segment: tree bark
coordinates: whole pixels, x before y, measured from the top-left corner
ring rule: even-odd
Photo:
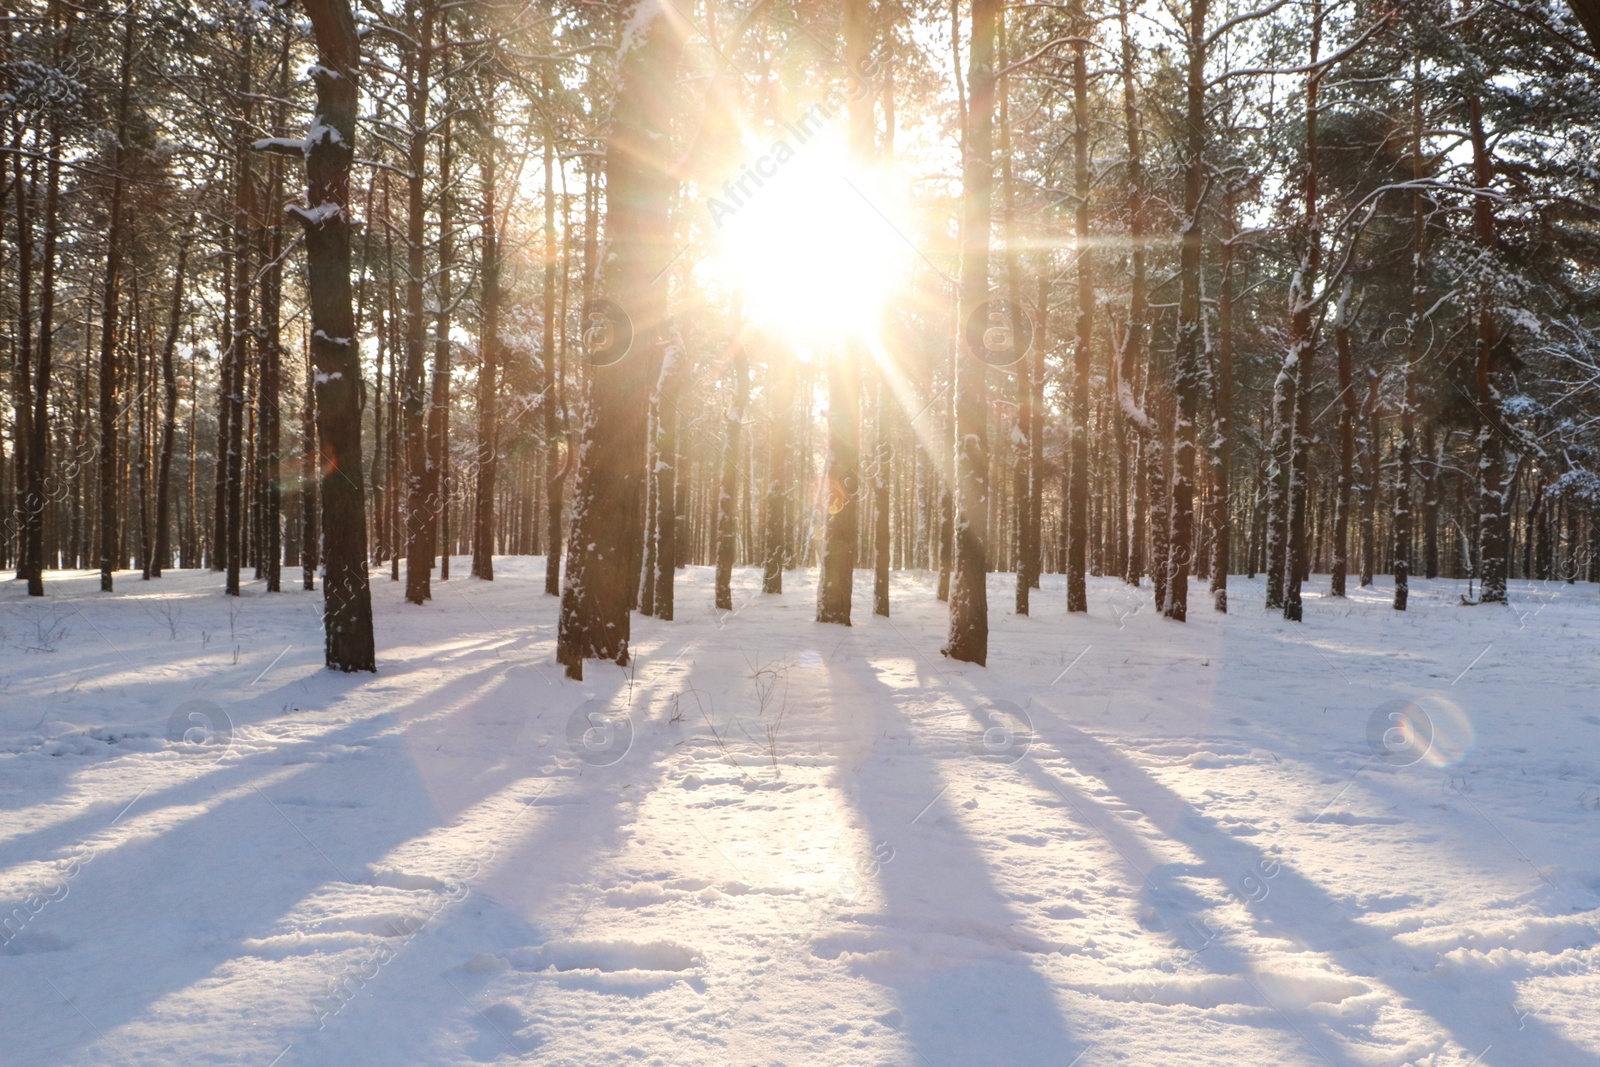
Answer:
[[[748,361],[740,333],[743,325],[736,312],[733,363],[733,399],[724,416],[724,429],[717,516],[716,574],[715,598],[716,608],[725,611],[732,611],[731,576],[737,544],[738,522],[736,503],[738,484],[738,464],[742,426],[748,405],[749,383]]]
[[[134,21],[131,10],[124,15],[125,25],[121,57],[110,207],[107,228],[107,253],[103,284],[99,357],[99,483],[101,591],[113,592],[113,572],[121,567],[117,503],[120,468],[117,429],[117,382],[119,367],[116,345],[121,275],[124,185],[122,173],[126,156],[127,132],[131,102],[132,57],[134,36]]]
[[[605,272],[607,287],[632,320],[634,337],[632,354],[616,363],[593,367],[588,380],[556,654],[570,677],[581,680],[585,658],[604,658],[626,665],[630,651],[629,580],[641,544],[640,481],[643,476],[645,419],[650,388],[658,377],[665,340],[660,333],[665,311],[665,269],[673,254],[668,206],[676,184],[668,151],[677,67],[683,38],[655,0],[643,0],[634,6],[632,28],[618,58],[619,85],[606,154],[609,258]]]
[[[546,595],[559,596],[560,584],[562,499],[565,463],[558,463],[558,390],[561,371],[556,343],[556,275],[557,269],[554,176],[556,164],[553,126],[546,128],[544,158],[544,230],[543,325],[542,338],[544,385],[540,399],[543,417],[544,450],[546,467],[547,537],[544,587]],[[548,95],[548,80],[544,87]]]
[[[790,419],[788,405],[779,400],[769,406],[767,475],[763,524],[764,556],[763,593],[781,594],[787,553],[790,492],[788,462],[790,448],[789,433]],[[768,365],[769,394],[780,399],[792,395],[794,375],[793,365],[784,353],[774,353]]]
[[[1407,323],[1406,360],[1403,379],[1399,451],[1393,514],[1393,560],[1394,588],[1392,604],[1394,610],[1403,611],[1407,608],[1412,545],[1412,487],[1415,445],[1416,374],[1422,357],[1422,332],[1426,310],[1425,265],[1425,205],[1421,184],[1425,171],[1422,153],[1422,78],[1420,52],[1413,55],[1411,152],[1412,156],[1412,313]]]
[[[1477,297],[1476,402],[1480,418],[1478,441],[1480,449],[1478,527],[1480,576],[1480,603],[1507,603],[1509,509],[1506,491],[1506,467],[1497,383],[1500,359],[1501,337],[1489,285],[1484,283]],[[1491,187],[1494,171],[1484,128],[1482,98],[1475,92],[1468,99],[1476,192],[1473,211],[1475,236],[1485,257],[1494,255],[1497,244]]]
[[[407,19],[407,30],[414,35],[406,44],[404,71],[407,111],[407,232],[404,361],[402,387],[405,445],[405,553],[407,562],[405,600],[418,606],[431,598],[432,553],[428,535],[434,521],[427,491],[428,446],[426,430],[428,391],[425,374],[426,323],[424,313],[424,285],[427,266],[425,242],[429,80],[433,49],[433,3],[424,0],[415,7],[416,15]]]
[[[955,430],[954,571],[949,600],[949,638],[942,651],[953,659],[986,665],[988,626],[986,585],[988,507],[987,364],[968,351],[957,357],[954,382]],[[993,121],[996,91],[995,44],[999,0],[972,0],[967,82],[968,98],[963,146],[961,261],[957,323],[966,326],[988,300],[989,233],[993,177]],[[965,347],[965,329],[958,343]]]
[[[362,385],[351,290],[351,219],[349,211],[349,169],[353,159],[360,59],[358,38],[347,0],[305,0],[320,57],[312,73],[318,96],[307,143],[308,206],[297,213],[305,227],[319,459],[324,581],[325,660],[328,667],[347,672],[376,670],[367,556],[360,417]]]
[[[1177,416],[1172,428],[1173,452],[1171,527],[1167,562],[1167,595],[1163,614],[1170,619],[1186,622],[1189,573],[1195,547],[1194,509],[1196,456],[1196,425],[1203,382],[1200,317],[1200,281],[1202,242],[1201,198],[1204,184],[1206,20],[1209,0],[1191,0],[1189,9],[1184,204],[1180,242],[1180,299],[1173,372]]]
[[[1282,524],[1287,538],[1282,555],[1283,616],[1296,623],[1304,618],[1301,591],[1308,562],[1308,529],[1307,516],[1311,409],[1307,393],[1316,346],[1315,327],[1313,320],[1314,295],[1321,264],[1321,226],[1319,210],[1318,105],[1321,71],[1318,67],[1321,40],[1323,7],[1320,0],[1313,0],[1310,63],[1305,90],[1305,121],[1306,155],[1302,187],[1305,249],[1295,283],[1291,286],[1290,331],[1289,346],[1280,380],[1289,380],[1292,406],[1284,413],[1290,421],[1278,424],[1277,430],[1289,436],[1284,449],[1288,459],[1288,470],[1282,473],[1288,490],[1280,506],[1284,513]]]
[[[482,237],[480,366],[477,378],[477,398],[478,416],[471,576],[490,582],[494,577],[493,554],[495,541],[494,500],[498,455],[498,412],[497,408],[500,347],[501,256],[498,239],[497,185],[498,181],[496,124],[492,104],[485,122],[483,153],[480,163],[483,184],[481,221]]]
[[[1212,457],[1213,501],[1211,512],[1212,545],[1210,587],[1215,612],[1226,613],[1228,608],[1227,581],[1230,561],[1232,524],[1231,487],[1234,373],[1233,368],[1234,334],[1234,295],[1233,244],[1238,235],[1233,194],[1231,189],[1225,197],[1219,269],[1221,275],[1218,309],[1218,347],[1215,374]]]
[[[49,457],[49,392],[53,370],[58,232],[60,212],[60,177],[62,138],[60,118],[52,117],[49,122],[47,157],[45,165],[45,197],[43,231],[41,235],[39,325],[34,366],[34,381],[30,396],[33,408],[27,427],[32,437],[28,442],[24,483],[28,506],[24,509],[21,554],[27,565],[28,595],[43,596],[43,525],[48,496],[46,480]],[[64,58],[72,49],[70,22],[57,56]],[[23,196],[23,184],[19,169],[18,196]]]
[[[1380,469],[1380,401],[1381,375],[1369,368],[1367,372],[1367,393],[1360,410],[1360,438],[1359,443],[1361,482],[1358,487],[1361,558],[1360,586],[1364,588],[1373,584],[1374,573],[1377,568],[1376,524],[1376,507]]]
[[[161,354],[161,370],[163,381],[163,416],[157,474],[155,545],[151,571],[158,578],[171,561],[168,528],[171,492],[170,477],[175,442],[178,387],[174,361],[177,342],[183,319],[186,270],[195,214],[191,212],[179,236],[168,321]]]
[[[1335,346],[1338,362],[1338,374],[1340,414],[1338,431],[1339,437],[1339,472],[1336,488],[1330,596],[1346,597],[1349,554],[1349,521],[1354,475],[1355,427],[1360,405],[1356,397],[1349,332],[1350,328],[1348,304],[1351,286],[1347,282],[1334,316]]]
[[[679,486],[681,467],[688,460],[681,452],[678,440],[683,396],[688,384],[689,370],[688,356],[680,344],[668,342],[663,353],[657,389],[656,456],[652,470],[655,528],[646,534],[654,538],[653,573],[646,572],[653,587],[652,603],[655,616],[666,621],[673,620],[675,612],[675,574],[680,550],[679,525],[680,515]]]
[[[1077,309],[1070,422],[1069,515],[1067,534],[1067,612],[1087,612],[1086,580],[1089,500],[1088,420],[1094,289],[1090,244],[1089,101],[1088,97],[1087,36],[1090,31],[1082,0],[1072,0],[1067,13],[1072,32],[1074,181],[1076,197],[1075,224],[1076,247]]]
[[[438,305],[435,331],[431,391],[427,415],[426,443],[427,455],[423,476],[423,501],[428,513],[425,517],[425,553],[430,562],[438,556],[441,581],[449,578],[450,541],[448,532],[449,482],[448,476],[452,346],[451,338],[453,303],[452,273],[454,264],[453,214],[451,193],[452,141],[452,123],[447,116],[441,127],[438,171],[439,187],[439,252]]]

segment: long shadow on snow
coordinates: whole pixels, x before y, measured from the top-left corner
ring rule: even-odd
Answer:
[[[1317,921],[1314,916],[1337,915],[1335,900],[1318,884],[1242,839],[1196,829],[1204,820],[1194,808],[1121,753],[1034,704],[1054,720],[1049,731],[1061,740],[1066,757],[1079,772],[1099,779],[1126,804],[1142,811],[1158,829],[1202,858],[1199,864],[1162,864],[1151,857],[1138,836],[1109,818],[1096,818],[1100,803],[1049,772],[1047,767],[1030,758],[1016,765],[1041,786],[1062,796],[1125,857],[1146,856],[1146,902],[1174,929],[1207,932],[1203,913],[1214,904],[1180,884],[1180,880],[1220,882],[1256,896],[1263,885],[1267,895],[1248,906],[1254,924],[1334,960],[1348,976],[1361,980],[1372,964],[1366,947],[1391,941],[1386,933],[1356,921]],[[1408,964],[1386,968],[1384,981],[1447,1030],[1470,1053],[1485,1049],[1477,1063],[1518,1067],[1533,1062],[1581,1067],[1594,1062],[1593,1052],[1576,1046],[1534,1014],[1521,1019],[1515,1046],[1505,1046],[1507,1026],[1492,1020],[1516,1020],[1510,1006],[1518,996],[1514,983],[1500,976],[1472,975],[1464,980],[1486,987],[1472,997],[1462,997],[1462,989],[1419,970],[1403,945],[1391,947]],[[1320,1056],[1330,1062],[1360,1066],[1330,1035],[1323,1020],[1284,1004],[1284,997],[1267,995],[1286,1021],[1303,1034]],[[1227,930],[1215,930],[1220,936],[1195,958],[1214,974],[1242,976],[1252,971],[1248,959],[1227,947]]]
[[[869,662],[847,667],[830,666],[830,686],[859,692],[861,711],[872,714],[870,751],[850,777],[852,800],[874,844],[885,842],[896,854],[876,875],[887,903],[883,915],[859,913],[854,918],[864,932],[849,931],[821,941],[818,952],[892,950],[889,965],[863,965],[864,976],[895,989],[903,1018],[902,1032],[918,1054],[918,1062],[944,1067],[1068,1062],[1081,1051],[1069,1031],[1049,983],[1028,957],[1054,948],[1013,928],[1019,918],[991,880],[982,857],[941,794],[945,786],[928,755],[895,743],[913,733],[910,723],[894,704],[898,692],[879,681]],[[874,765],[891,758],[897,767],[892,787],[874,774]]]
[[[186,771],[183,776],[137,794],[135,811],[146,811],[162,802],[190,803],[232,785],[233,769],[277,766],[295,762],[294,753],[310,753],[329,745],[345,745],[366,740],[379,731],[375,720],[396,714],[392,711],[370,713],[359,720],[306,737],[276,741],[273,750],[221,761],[208,761],[203,754],[194,762],[177,764]],[[372,681],[367,677],[355,678],[328,672],[312,676],[318,686],[345,686],[330,692],[312,692],[301,678],[282,682],[276,688],[255,693],[245,700],[229,701],[225,707],[234,731],[279,719],[283,708],[293,707],[298,711],[316,710],[313,705],[335,703],[347,692],[358,691]],[[117,809],[98,807],[0,841],[0,869],[38,858],[41,850],[58,850],[78,842],[80,838],[104,829]],[[110,747],[99,757],[49,757],[62,761],[63,770],[51,793],[29,795],[27,807],[37,808],[66,793],[78,772],[111,770],[115,764],[153,755],[150,750],[113,751]],[[447,694],[433,693],[434,699],[459,703],[462,687],[476,692],[477,682],[501,671],[528,669],[520,665],[496,661],[460,678],[453,678]],[[487,650],[504,640],[497,633],[485,638],[479,646]],[[561,721],[539,723],[543,729],[559,729]],[[403,674],[381,676],[385,685]],[[518,734],[534,729],[531,722],[523,724]],[[425,703],[421,697],[409,707],[415,708]],[[137,691],[138,682],[122,687]],[[457,712],[470,713],[470,707],[463,706]],[[158,768],[166,772],[172,764]]]
[[[447,823],[416,760],[390,760],[362,775],[363,758],[303,764],[305,769],[261,791],[251,790],[150,839],[135,840],[93,858],[71,882],[68,897],[40,911],[26,933],[46,935],[42,952],[0,957],[0,975],[12,989],[5,1018],[23,1029],[0,1037],[6,1047],[32,1049],[39,1063],[50,1063],[96,1037],[140,1016],[149,1004],[201,981],[239,953],[239,940],[264,936],[296,903],[330,883],[365,877],[368,866],[410,840]],[[359,743],[381,733],[414,708],[437,704],[441,694],[427,691],[405,706],[365,719],[325,739]],[[65,1005],[42,978],[69,992],[88,982],[103,984],[110,970],[121,985],[114,996],[93,1003]],[[336,825],[321,825],[296,799],[306,796],[354,801]],[[83,947],[50,932],[65,920],[69,931],[99,930],[103,937]],[[246,891],[230,899],[193,899],[194,887],[212,885]],[[513,770],[476,782],[480,800],[511,780]],[[246,786],[259,766],[285,762],[265,754],[237,767]],[[217,782],[199,781],[184,789],[199,802],[216,791]],[[186,872],[180,881],[167,877],[175,869]],[[252,877],[239,878],[240,866],[249,867]]]
[[[562,794],[548,797],[539,805],[557,807],[537,830],[520,832],[493,856],[493,874],[460,903],[432,919],[390,964],[322,1029],[297,1038],[297,1050],[316,1063],[417,1062],[422,1050],[435,1050],[425,1062],[437,1062],[459,1050],[472,1060],[492,1061],[511,1051],[517,1057],[535,1054],[541,1043],[537,1000],[532,1014],[522,1016],[505,1000],[491,1004],[491,998],[536,983],[572,986],[571,976],[540,977],[543,961],[523,966],[522,953],[555,938],[584,937],[586,918],[603,929],[607,916],[596,890],[595,909],[586,908],[572,921],[550,914],[583,884],[583,875],[619,845],[635,804],[661,786],[660,767],[673,748],[674,734],[656,730],[660,721],[641,719],[635,711],[635,742],[625,758],[612,766],[585,767]],[[622,672],[601,671],[588,686],[604,698],[626,686]],[[634,700],[635,708],[650,708],[652,688],[679,685],[677,677],[650,681]],[[494,965],[482,969],[461,966],[485,954],[510,962],[510,979]],[[626,998],[654,991],[646,981],[637,992],[615,982],[604,987],[609,995]],[[636,1025],[623,1012],[612,1018],[612,1026]]]

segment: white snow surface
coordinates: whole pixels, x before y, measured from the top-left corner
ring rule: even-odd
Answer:
[[[498,558],[495,581],[435,580],[430,604],[410,607],[383,568],[372,571],[380,673],[343,676],[323,669],[320,600],[286,570],[283,593],[223,597],[217,575],[179,570],[151,583],[123,573],[108,596],[90,571],[49,576],[43,601],[9,581],[0,591],[0,1058],[8,1065],[765,1065],[1579,1065],[1600,1063],[1600,598],[1593,584],[1512,583],[1512,607],[1460,606],[1463,582],[1412,580],[1409,612],[1392,612],[1386,582],[1336,601],[1312,581],[1301,626],[1261,610],[1261,582],[1232,579],[1230,616],[1215,616],[1196,582],[1188,625],[1162,620],[1143,589],[1091,578],[1089,614],[1066,616],[1063,577],[1046,575],[1031,618],[1010,614],[1012,576],[992,575],[988,669],[939,658],[947,621],[928,574],[895,574],[893,619],[872,617],[870,572],[857,573],[854,628],[815,624],[813,572],[789,571],[783,596],[761,594],[758,570],[735,570],[734,613],[713,611],[710,569],[683,572],[674,623],[635,617],[633,666],[589,662],[586,682],[567,682],[553,663],[557,600],[542,595],[543,558]]]

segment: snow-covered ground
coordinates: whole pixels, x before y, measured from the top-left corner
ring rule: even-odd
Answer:
[[[989,668],[941,660],[945,616],[926,575],[896,575],[893,619],[870,616],[870,575],[858,575],[856,627],[816,625],[810,572],[790,572],[784,596],[761,596],[756,571],[737,572],[733,614],[712,611],[709,571],[686,571],[674,623],[636,618],[634,666],[591,665],[585,683],[566,682],[553,665],[555,601],[542,595],[543,559],[501,559],[494,584],[456,578],[419,609],[375,571],[379,675],[343,676],[322,670],[317,592],[224,598],[216,576],[186,571],[100,595],[96,575],[51,576],[43,602],[0,586],[0,1059],[5,1065],[452,1065],[474,1063],[724,1065],[1575,1065],[1600,1063],[1600,605],[1595,585],[1514,584],[1511,608],[1461,607],[1458,582],[1416,582],[1407,614],[1390,611],[1386,582],[1342,600],[1312,597],[1299,627],[1260,609],[1260,583],[1233,580],[1234,615],[1216,617],[1197,584],[1187,626],[1157,618],[1144,590],[1092,579],[1088,616],[1065,616],[1062,578],[1047,575],[1031,619],[1010,615],[1011,576],[994,575]]]

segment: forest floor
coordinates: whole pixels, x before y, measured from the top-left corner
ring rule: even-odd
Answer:
[[[927,574],[895,575],[893,619],[870,616],[870,573],[858,573],[855,628],[814,624],[812,572],[789,572],[784,596],[760,595],[758,571],[736,571],[733,613],[713,611],[709,570],[683,572],[675,623],[635,618],[633,667],[590,663],[584,683],[567,682],[553,665],[555,601],[542,595],[543,559],[500,558],[493,584],[457,577],[419,609],[374,571],[379,674],[337,675],[321,668],[320,591],[224,598],[217,576],[189,571],[99,594],[97,574],[50,575],[42,602],[0,585],[0,1053],[8,1065],[438,1066],[474,1063],[752,1065],[1593,1065],[1600,1061],[1600,604],[1594,584],[1513,583],[1511,607],[1461,606],[1464,582],[1417,581],[1406,614],[1391,611],[1387,581],[1339,600],[1312,594],[1301,626],[1262,610],[1260,581],[1232,580],[1234,613],[1218,617],[1198,582],[1187,626],[1159,618],[1145,589],[1092,578],[1089,614],[1067,618],[1062,576],[1046,576],[1031,618],[1011,614],[1012,577],[992,576],[989,668],[941,659],[946,616]]]

